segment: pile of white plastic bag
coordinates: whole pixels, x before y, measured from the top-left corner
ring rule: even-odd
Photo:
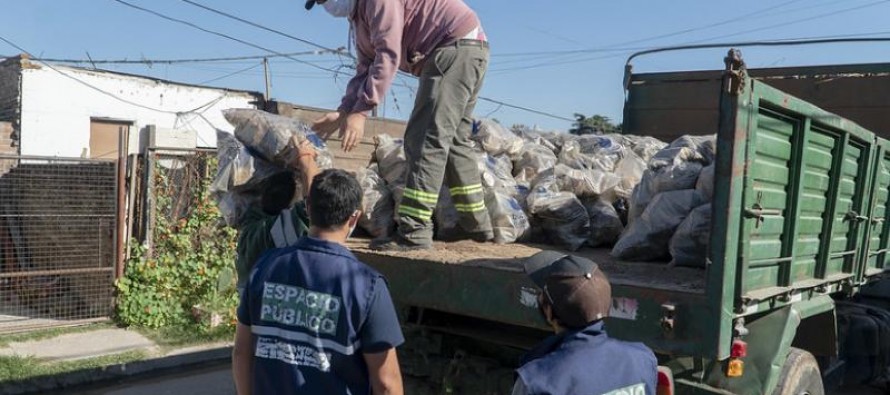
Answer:
[[[612,255],[619,259],[635,261],[658,261],[672,259],[674,264],[685,266],[704,266],[708,243],[714,184],[714,162],[716,155],[715,136],[685,136],[676,140],[667,147],[656,153],[649,161],[640,183],[634,188],[630,202],[629,225],[613,248]]]
[[[293,162],[297,156],[294,143],[299,144],[308,139],[318,151],[316,161],[321,169],[332,167],[333,158],[322,140],[312,132],[309,126],[297,120],[253,109],[230,109],[223,112],[226,119],[234,128],[234,134],[222,130],[217,131],[218,172],[210,188],[217,201],[222,215],[228,225],[237,228],[241,226],[244,214],[252,207],[258,205],[265,179],[284,171],[293,171],[296,183],[295,200],[300,199],[304,192]]]
[[[623,231],[633,188],[641,181],[648,159],[668,144],[649,137],[618,135],[590,135],[580,136],[524,129],[510,130],[491,120],[484,119],[475,123],[472,138],[478,149],[478,163],[487,204],[497,243],[526,242],[547,242],[572,250],[586,246],[610,246],[616,242]],[[366,209],[377,210],[368,214],[368,218],[389,218],[397,205],[404,185],[405,159],[401,140],[382,135],[375,140],[377,145],[372,166],[362,172],[363,183],[379,191],[381,179],[391,196],[392,205],[366,201]],[[434,216],[437,235],[458,233],[462,231],[447,189],[443,187]],[[375,226],[368,220],[362,227],[374,237],[386,237],[394,228],[390,226]],[[375,192],[376,199],[387,199],[384,193]]]

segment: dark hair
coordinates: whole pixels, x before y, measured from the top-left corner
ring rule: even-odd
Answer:
[[[295,175],[292,171],[282,171],[268,178],[265,183],[261,200],[262,210],[269,215],[277,215],[283,210],[289,208],[294,197],[296,188]]]
[[[326,169],[314,177],[308,197],[310,222],[314,226],[325,229],[330,229],[345,224],[355,211],[361,208],[363,192],[359,183],[353,175],[340,169]]]

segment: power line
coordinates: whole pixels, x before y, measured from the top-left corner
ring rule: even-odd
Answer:
[[[744,34],[753,33],[801,23],[833,16],[840,14],[867,8],[886,3],[890,0],[880,0],[867,4],[824,13],[809,17],[791,21],[787,21],[780,23],[749,30],[741,31],[724,35],[717,36],[702,40],[694,41],[686,44],[693,44],[711,41],[718,39],[732,37]]]
[[[699,44],[683,45],[651,49],[634,53],[627,59],[626,64],[630,64],[632,60],[639,56],[656,53],[682,50],[699,49],[737,47],[768,46],[789,46],[808,45],[832,43],[855,43],[878,42],[890,42],[890,37],[881,37],[869,38],[859,37],[857,38],[845,38],[823,39],[788,41],[760,41],[738,42]]]
[[[300,38],[284,32],[264,26],[260,24],[256,23],[205,5],[189,0],[180,0],[183,2],[205,10],[252,26],[296,41],[324,50],[334,52],[343,52],[344,48],[332,49],[306,39]]]
[[[557,115],[516,105],[510,104],[505,102],[484,97],[480,97],[477,99],[484,101],[500,105],[506,107],[512,108],[552,118],[572,122],[576,121],[573,119],[567,118]]]
[[[208,108],[217,103],[227,96],[227,92],[224,92],[219,98],[191,110],[185,111],[172,111],[155,108],[120,97],[112,93],[95,86],[83,80],[62,71],[49,63],[42,63],[47,67],[63,76],[111,98],[130,105],[152,111],[161,113],[174,114],[178,117],[184,114],[193,113]],[[22,47],[0,35],[0,40],[13,47],[22,53],[31,56],[31,53]]]
[[[198,83],[198,85],[203,85],[218,81],[227,78],[247,72],[257,68],[258,67],[263,65],[263,63],[259,63],[246,68],[229,73],[219,77],[208,80]]]
[[[783,3],[717,22],[693,28],[685,29],[665,34],[655,35],[649,37],[627,41],[596,48],[556,51],[521,52],[502,54],[493,54],[493,56],[515,57],[548,55],[563,57],[570,55],[576,55],[609,52],[626,52],[650,49],[643,47],[628,47],[618,48],[620,46],[644,42],[708,29],[739,22],[745,19],[757,16],[764,17],[773,16],[805,9],[809,10],[818,7],[835,4],[835,1],[824,2],[819,4],[772,13],[768,12],[799,2],[803,0],[791,0]],[[710,41],[714,39],[723,38],[795,24],[877,5],[886,0],[839,10],[801,19],[751,30],[746,30],[730,34],[684,43],[684,45]],[[559,65],[584,62],[619,57],[620,53],[613,56],[602,56],[543,63],[529,66],[530,69],[552,65]],[[503,69],[497,69],[492,71],[502,71],[525,70],[522,66]]]
[[[39,58],[34,60],[47,62],[81,64],[85,63],[100,64],[142,64],[146,65],[159,64],[207,63],[224,62],[248,60],[260,60],[264,58],[277,58],[294,56],[319,55],[335,51],[319,50],[314,51],[309,51],[286,53],[281,54],[253,55],[226,57],[200,58],[172,59],[142,59],[138,60],[126,59],[113,59],[97,60],[46,58]]]
[[[326,68],[290,57],[273,50],[218,32],[203,28],[193,23],[165,15],[155,11],[134,5],[123,0],[112,0],[114,1],[168,20],[183,24],[202,31],[222,37],[272,53],[277,54],[298,62],[308,64],[319,69],[334,73],[335,75],[346,74],[338,70]],[[231,15],[204,5],[190,1],[182,0],[182,1],[218,14],[261,29],[274,32],[283,36],[303,42],[307,42],[314,46],[329,50],[330,49],[310,41],[295,37],[291,37],[287,34],[273,29],[267,28],[255,22]],[[498,104],[503,104],[503,106],[525,111],[558,119],[570,121],[575,120],[536,110],[525,107],[505,103],[501,101],[480,96],[478,100],[483,100]],[[337,53],[354,58],[353,54],[339,52]],[[403,80],[401,84],[406,88],[413,91]],[[398,73],[404,75],[410,75],[405,73]]]
[[[341,73],[333,69],[322,67],[310,62],[304,61],[277,51],[267,48],[261,46],[223,33],[204,28],[193,23],[166,15],[128,2],[123,0],[111,0],[126,6],[132,8],[151,14],[166,20],[182,24],[204,32],[224,38],[265,51],[287,58],[298,63],[304,64],[308,66],[327,71],[337,73]]]
[[[882,38],[869,38],[865,36],[883,35],[890,34],[890,31],[879,31],[881,32],[858,33],[834,35],[788,38],[769,40],[769,42],[780,43],[790,43],[802,41],[825,40],[825,43],[834,43],[833,39],[859,38],[870,41],[881,42],[886,40]],[[556,62],[547,62],[530,65],[496,69],[490,71],[495,73],[525,70],[571,64],[588,62],[621,57],[633,53],[629,51],[603,56],[581,58]],[[663,48],[672,48],[676,46],[651,48],[638,48],[637,51],[646,51]],[[721,45],[736,45],[733,43],[723,43],[710,45],[702,48],[709,48],[718,47]],[[689,45],[695,45],[695,43],[678,44],[677,47]],[[852,42],[860,42],[863,40],[853,40]]]

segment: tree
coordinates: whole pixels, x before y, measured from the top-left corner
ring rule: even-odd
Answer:
[[[592,134],[597,134],[618,133],[621,129],[621,125],[614,125],[609,118],[598,114],[588,117],[579,113],[575,113],[574,116],[577,120],[573,123],[573,127],[569,131],[569,133],[577,135]]]

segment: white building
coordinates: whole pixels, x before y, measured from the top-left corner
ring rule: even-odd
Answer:
[[[0,63],[0,122],[12,123],[11,143],[0,148],[0,153],[41,156],[100,158],[116,158],[125,143],[127,153],[138,153],[149,144],[180,147],[216,147],[216,129],[232,130],[220,111],[230,108],[254,108],[262,99],[261,93],[198,86],[115,72],[45,64],[17,56]],[[148,133],[157,129],[157,134]]]

